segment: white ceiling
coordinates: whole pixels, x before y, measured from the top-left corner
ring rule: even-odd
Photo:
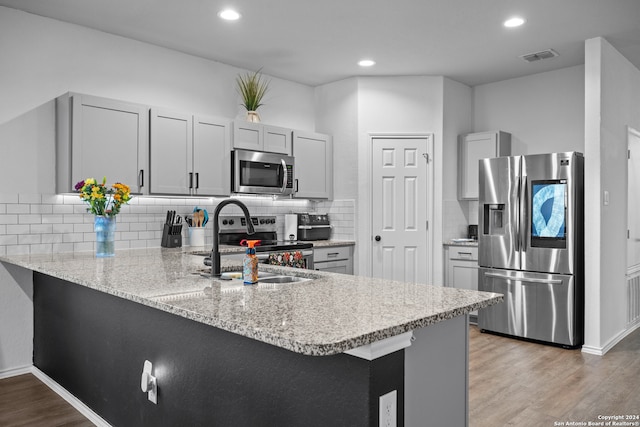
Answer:
[[[443,75],[471,86],[577,65],[584,63],[584,40],[602,35],[640,69],[640,0],[178,0],[0,0],[2,5],[162,46],[250,70],[261,69],[266,74],[314,86],[358,75]],[[549,48],[555,49],[561,56],[533,63],[526,62],[518,56]],[[222,22],[216,15],[218,11],[231,5],[243,15],[237,22]],[[523,27],[512,29],[504,28],[501,22],[513,15],[519,15],[528,20]],[[365,57],[374,59],[378,64],[369,69],[359,68],[355,62]]]

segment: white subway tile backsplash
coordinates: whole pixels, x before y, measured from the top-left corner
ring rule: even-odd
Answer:
[[[30,212],[30,205],[28,204],[10,204],[6,205],[6,213],[9,214],[29,214]]]
[[[39,234],[24,234],[18,236],[18,244],[21,245],[40,244],[41,242],[41,235]]]
[[[55,233],[60,233],[64,234],[73,232],[73,224],[66,224],[58,223],[56,224],[52,224],[52,232]]]
[[[17,254],[86,251],[93,251],[95,245],[94,216],[86,212],[87,206],[76,194],[57,195],[53,194],[6,194],[0,194],[0,254]],[[128,205],[123,207],[117,218],[116,248],[132,248],[159,247],[167,210],[174,210],[184,218],[192,213],[196,206],[207,211],[212,215],[220,199],[206,198],[185,198],[135,197]],[[284,214],[300,212],[329,213],[333,226],[332,238],[343,240],[355,240],[355,200],[339,200],[331,202],[320,202],[290,199],[275,200],[261,197],[241,197],[242,201],[246,204],[253,215],[276,215],[278,222],[278,232],[283,233]],[[241,210],[237,206],[229,205],[223,210],[222,215],[242,215]],[[211,222],[205,232],[205,245],[212,245]],[[183,243],[187,245],[186,228],[183,232]]]
[[[30,245],[30,253],[33,254],[42,254],[51,253],[53,245],[51,244],[46,244],[42,243],[44,244],[34,244]]]
[[[27,194],[23,193],[18,195],[18,203],[31,204],[40,204],[42,200],[42,198],[41,194]]]
[[[6,225],[6,234],[26,234],[30,233],[31,227],[30,225]]]
[[[14,214],[2,214],[4,215],[0,215],[0,224],[18,224],[18,215]]]
[[[42,219],[41,215],[35,214],[22,214],[18,216],[18,223],[21,224],[40,224],[42,223]]]
[[[80,224],[73,224],[73,231],[78,233],[79,232],[87,233],[90,232],[94,232],[94,228],[93,223],[84,223]]]
[[[70,214],[74,213],[74,206],[70,205],[63,205],[57,204],[59,205],[54,205],[52,208],[52,213],[55,214]]]
[[[26,255],[30,253],[30,246],[28,245],[13,245],[11,246],[6,246],[6,254],[10,256],[13,255]]]
[[[66,243],[70,243],[81,242],[85,239],[82,233],[67,233],[63,235],[63,242]]]
[[[30,210],[32,214],[52,214],[53,205],[47,204],[33,204],[31,205],[30,206]]]
[[[42,217],[42,223],[45,224],[55,224],[62,223],[63,221],[63,215],[61,214],[50,214],[52,215],[47,214],[43,214]]]
[[[45,204],[51,204],[51,205],[64,203],[63,202],[63,197],[62,195],[50,194],[43,194],[42,197],[42,203]]]
[[[92,242],[78,242],[73,244],[73,251],[93,251],[94,249],[94,243]]]
[[[63,241],[63,235],[61,234],[56,234],[52,233],[50,234],[42,234],[42,243],[45,244],[62,243]]]
[[[63,222],[67,224],[79,224],[84,222],[84,218],[83,215],[77,214],[64,214],[63,217]]]
[[[16,235],[2,235],[4,236],[0,236],[0,245],[17,245],[18,243],[18,236]]]
[[[4,204],[7,203],[19,203],[19,199],[18,194],[2,193],[0,193],[0,203]]]
[[[55,243],[53,244],[52,245],[52,252],[73,252],[74,250],[74,244],[72,243]]]
[[[52,233],[53,231],[53,225],[51,224],[34,224],[30,226],[29,232],[32,234],[45,234]]]

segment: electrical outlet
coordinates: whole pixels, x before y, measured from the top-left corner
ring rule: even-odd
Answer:
[[[379,427],[397,427],[397,390],[394,390],[384,395],[380,396],[379,401]]]

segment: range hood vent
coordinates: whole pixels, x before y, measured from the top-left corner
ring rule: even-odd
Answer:
[[[522,55],[519,57],[528,62],[535,62],[540,60],[547,59],[559,56],[557,52],[552,49],[549,49],[541,51]]]

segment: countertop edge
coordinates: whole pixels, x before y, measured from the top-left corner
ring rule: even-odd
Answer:
[[[338,354],[365,345],[406,332],[427,326],[465,314],[501,302],[504,298],[501,294],[487,293],[487,298],[480,302],[474,303],[444,311],[433,315],[407,321],[394,326],[355,336],[335,342],[323,343],[303,342],[292,340],[264,331],[238,324],[231,324],[223,320],[210,317],[206,315],[128,292],[80,279],[76,277],[55,271],[51,271],[23,260],[16,259],[9,256],[0,256],[0,261],[63,280],[120,298],[137,303],[246,337],[270,344],[299,353],[312,356],[325,356]],[[314,271],[314,275],[333,277],[334,273],[319,272]],[[268,269],[278,270],[285,267],[269,266],[264,266]],[[227,270],[236,268],[229,266]]]

